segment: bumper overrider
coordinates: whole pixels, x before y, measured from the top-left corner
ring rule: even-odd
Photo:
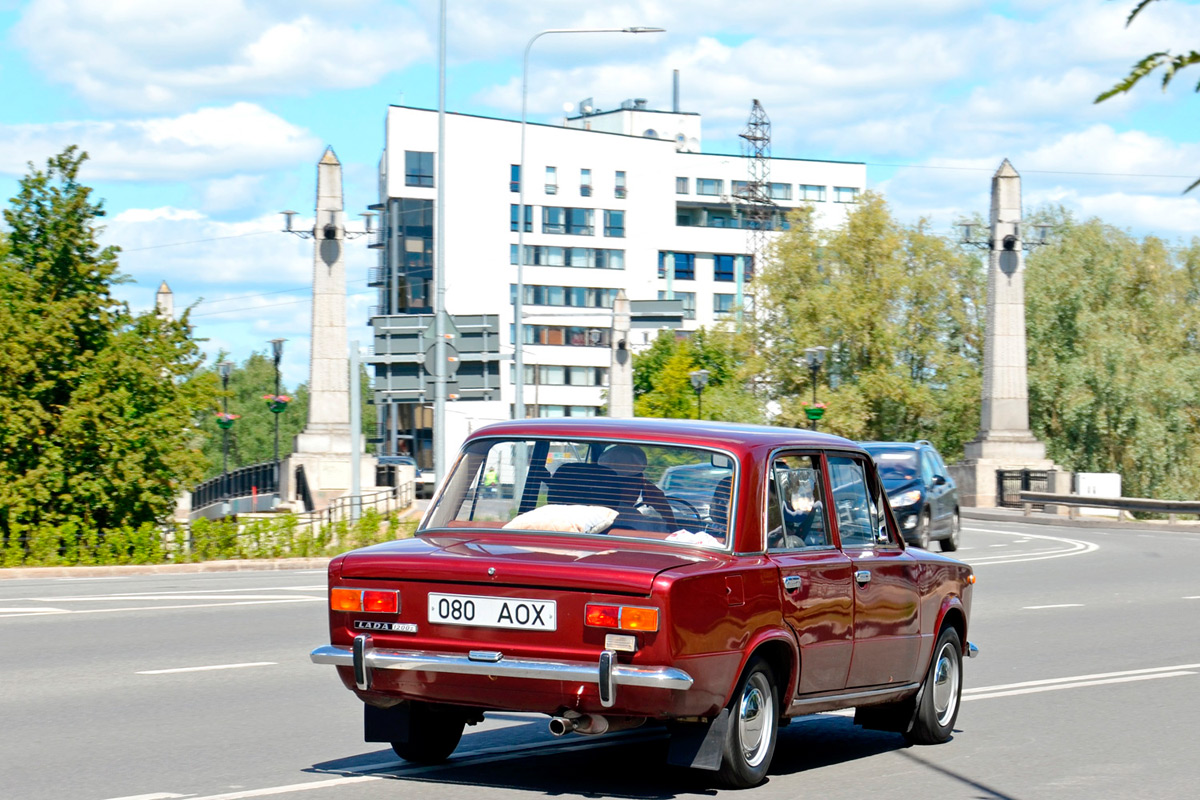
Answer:
[[[507,658],[499,651],[474,650],[466,654],[440,653],[374,648],[371,635],[357,635],[351,647],[328,645],[318,647],[309,655],[313,663],[353,667],[356,686],[361,690],[371,689],[373,669],[414,670],[434,673],[479,675],[491,677],[593,683],[598,684],[602,707],[612,707],[616,701],[616,688],[621,685],[677,690],[688,690],[693,684],[693,678],[685,671],[672,667],[637,666],[617,663],[615,650],[603,650],[597,662],[565,661],[525,658]]]

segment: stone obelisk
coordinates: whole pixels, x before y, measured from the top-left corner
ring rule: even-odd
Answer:
[[[1024,287],[1024,267],[1020,176],[1006,158],[992,178],[987,308],[982,395],[981,427],[975,440],[965,445],[965,465],[973,475],[967,486],[959,486],[963,505],[996,506],[996,469],[1054,469],[1054,464],[1045,458],[1045,445],[1033,436],[1029,423]]]
[[[297,500],[297,467],[304,466],[304,478],[315,506],[321,509],[331,499],[344,493],[351,488],[351,452],[349,362],[346,320],[345,231],[341,164],[330,146],[318,163],[315,217],[313,232],[314,247],[308,416],[304,431],[295,437],[294,450],[283,469],[281,498],[294,504]]]
[[[632,355],[630,349],[631,305],[623,288],[617,292],[613,307],[613,323],[611,341],[611,359],[608,398],[608,416],[615,418],[630,418],[634,417]]]

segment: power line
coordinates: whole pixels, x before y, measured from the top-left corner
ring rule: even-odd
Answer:
[[[293,300],[284,302],[267,304],[249,307],[236,308],[191,315],[193,318],[238,313],[246,311],[255,311],[311,302],[311,296],[297,300]],[[369,291],[355,292],[346,293],[348,297],[353,296],[364,296],[373,293]]]
[[[202,239],[171,243],[152,245],[134,248],[128,248],[122,247],[121,251],[126,253],[196,244],[204,243],[214,241],[262,235],[268,233],[275,233],[278,231],[270,230],[271,231],[264,230],[232,235],[213,237]]]

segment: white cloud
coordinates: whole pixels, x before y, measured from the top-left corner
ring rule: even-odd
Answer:
[[[287,4],[249,0],[209,0],[203,3],[163,2],[159,0],[33,0],[15,29],[15,41],[29,53],[31,60],[52,80],[67,84],[96,106],[139,110],[170,109],[237,96],[299,94],[315,89],[365,87],[429,54],[430,42],[409,11],[381,1],[327,4],[301,0]]]
[[[122,121],[73,121],[43,124],[0,125],[0,173],[24,175],[27,161],[38,164],[73,143],[89,153],[88,178],[136,181],[170,181],[289,166],[320,152],[320,143],[305,130],[254,104],[241,102],[226,107],[206,108],[179,116]]]

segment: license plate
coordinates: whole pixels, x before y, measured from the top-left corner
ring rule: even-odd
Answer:
[[[551,600],[430,593],[428,597],[428,620],[432,623],[482,627],[556,631],[556,602]]]

